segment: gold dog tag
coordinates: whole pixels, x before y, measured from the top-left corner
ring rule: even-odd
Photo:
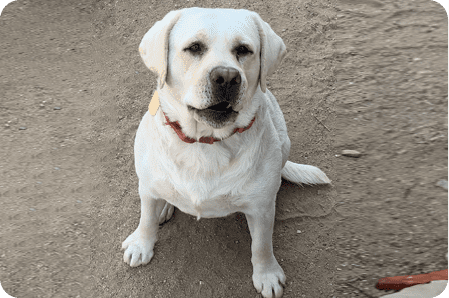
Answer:
[[[156,113],[160,105],[158,94],[158,93],[159,92],[155,91],[152,98],[148,108],[151,115],[154,116]]]

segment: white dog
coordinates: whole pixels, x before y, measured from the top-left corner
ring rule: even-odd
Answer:
[[[139,183],[139,192],[141,199],[141,216],[139,226],[123,243],[124,261],[132,266],[147,264],[152,258],[159,224],[170,218],[175,206],[184,212],[197,217],[221,217],[236,212],[243,212],[246,216],[252,239],[253,284],[264,297],[281,297],[286,278],[282,269],[273,255],[272,236],[274,223],[276,195],[281,183],[281,176],[293,182],[309,184],[330,183],[326,175],[316,167],[297,164],[287,161],[290,145],[284,118],[276,99],[266,87],[267,77],[275,71],[286,53],[286,48],[282,40],[258,14],[245,10],[189,8],[169,13],[146,33],[140,45],[140,53],[147,67],[158,75],[158,86],[147,112],[140,123],[135,140],[135,162]]]

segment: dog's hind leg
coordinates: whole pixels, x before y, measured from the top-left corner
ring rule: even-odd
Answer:
[[[162,224],[167,221],[172,217],[174,210],[174,206],[164,200],[159,200],[157,207],[157,211],[156,214],[160,214],[159,217],[159,224]],[[164,205],[162,202],[162,201],[166,203]]]

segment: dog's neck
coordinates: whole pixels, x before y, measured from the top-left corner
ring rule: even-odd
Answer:
[[[223,139],[217,139],[213,137],[202,137],[198,140],[196,140],[192,138],[187,137],[182,131],[182,129],[180,125],[177,121],[171,122],[164,112],[165,119],[168,121],[164,124],[171,126],[181,140],[187,143],[193,143],[197,142],[201,143],[212,144],[215,142],[221,141]],[[255,120],[255,116],[247,127],[241,128],[235,128],[233,132],[230,136],[231,136],[237,132],[241,133],[246,130],[247,130],[251,127]]]
[[[212,144],[215,142],[221,141],[223,139],[217,139],[213,137],[202,137],[198,140],[189,137],[184,134],[180,125],[177,121],[170,121],[166,114],[162,111],[164,115],[167,122],[164,124],[171,126],[181,140],[187,143],[193,143],[197,142],[201,143]],[[155,115],[160,105],[158,93],[156,90],[149,105],[149,111],[152,116]],[[242,128],[235,128],[231,135],[229,137],[237,132],[241,133],[250,128],[255,120],[255,116],[251,121],[246,127]]]

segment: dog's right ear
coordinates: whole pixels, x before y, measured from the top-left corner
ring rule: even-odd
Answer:
[[[159,88],[163,88],[166,78],[168,67],[168,56],[169,36],[170,32],[180,17],[182,10],[169,12],[161,21],[156,22],[150,30],[144,36],[139,46],[139,52],[146,66],[152,71],[157,74],[159,78],[158,80]]]

